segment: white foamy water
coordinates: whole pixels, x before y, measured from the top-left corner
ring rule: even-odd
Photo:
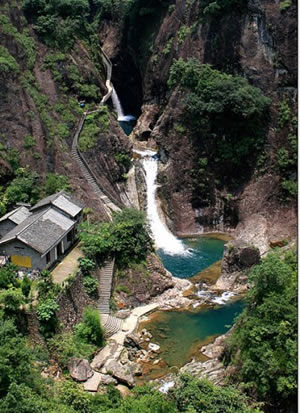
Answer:
[[[223,292],[221,296],[217,296],[215,297],[210,301],[216,304],[222,305],[224,304],[232,298],[235,294],[229,291],[227,292]]]
[[[166,394],[173,386],[174,388],[175,382],[173,381],[168,381],[170,382],[165,382],[159,389],[162,393]]]
[[[147,196],[147,215],[153,237],[157,248],[165,250],[163,251],[170,255],[189,255],[192,253],[184,246],[183,242],[173,235],[162,220],[159,215],[156,198],[156,188],[157,190],[156,180],[158,169],[158,161],[151,156],[156,155],[156,152],[149,150],[143,151],[135,150],[135,152],[143,156],[142,162],[146,174]]]
[[[125,115],[120,101],[118,96],[114,88],[113,87],[112,95],[111,95],[114,108],[117,113],[118,117],[118,121],[129,122],[136,119],[133,115]]]

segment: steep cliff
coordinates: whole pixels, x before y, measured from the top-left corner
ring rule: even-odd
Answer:
[[[297,46],[296,3],[292,1],[252,0],[238,2],[234,1],[218,2],[205,1],[187,2],[179,0],[174,4],[141,0],[135,3],[135,10],[130,14],[127,33],[122,39],[122,45],[115,54],[116,61],[126,54],[131,54],[131,67],[135,61],[134,70],[139,69],[142,80],[143,94],[142,114],[133,133],[134,139],[158,145],[164,166],[160,176],[160,195],[164,201],[165,211],[173,223],[173,228],[177,233],[196,232],[204,230],[235,230],[237,235],[248,233],[250,241],[257,242],[265,250],[270,242],[295,235],[296,223],[295,201],[296,193],[296,100]],[[260,139],[262,144],[253,146],[244,162],[230,170],[221,157],[215,154],[212,140],[205,153],[201,152],[201,142],[195,140],[196,133],[185,119],[187,90],[176,87],[169,88],[167,83],[172,63],[179,58],[188,59],[193,58],[202,63],[207,63],[222,72],[241,76],[271,99],[271,104]],[[257,229],[254,223],[259,224],[259,231],[264,234],[263,241],[256,240]],[[251,128],[255,129],[255,118]],[[139,18],[139,24],[133,25]]]
[[[1,63],[0,77],[1,167],[1,183],[5,185],[15,176],[20,167],[32,172],[36,171],[39,175],[38,184],[43,185],[49,172],[67,177],[71,188],[86,206],[93,208],[100,219],[106,219],[102,206],[76,162],[71,155],[71,147],[74,133],[84,110],[94,110],[107,92],[105,84],[106,76],[106,68],[103,64],[97,35],[81,36],[81,29],[77,28],[74,34],[65,31],[66,27],[71,31],[72,23],[71,17],[62,19],[58,9],[54,16],[57,20],[55,27],[61,25],[57,45],[49,34],[46,38],[53,15],[35,18],[40,2],[36,2],[36,9],[32,10],[28,8],[31,3],[18,1],[14,2],[2,1],[0,7],[0,41]],[[85,134],[87,144],[86,153],[92,168],[96,167],[96,175],[101,185],[105,185],[118,198],[121,191],[119,185],[125,172],[123,165],[117,162],[117,154],[129,154],[130,146],[125,135],[120,130],[113,112],[110,108],[107,114],[108,129],[104,125],[91,122]],[[67,40],[74,44],[68,45]]]

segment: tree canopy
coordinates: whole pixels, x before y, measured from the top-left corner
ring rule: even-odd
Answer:
[[[248,305],[238,319],[229,344],[227,360],[237,367],[233,378],[242,383],[248,393],[277,407],[295,402],[297,393],[297,294],[296,255],[294,250],[283,256],[278,252],[272,252],[258,265],[251,271],[250,280],[253,284],[248,296]]]

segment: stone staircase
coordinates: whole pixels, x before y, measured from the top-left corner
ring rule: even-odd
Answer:
[[[103,327],[105,331],[105,337],[109,337],[121,330],[123,325],[123,320],[119,318],[113,316],[109,314],[101,314],[101,322]]]
[[[111,295],[112,281],[113,276],[114,260],[111,260],[106,263],[98,272],[99,288],[99,303],[98,308],[101,314],[109,314],[110,312],[109,307],[109,303]]]
[[[105,330],[105,335],[108,337],[114,334],[119,331],[122,327],[122,320],[114,316],[110,315],[110,302],[112,283],[114,264],[114,260],[111,260],[104,265],[98,272],[99,286],[99,302],[98,307],[101,317],[101,321],[103,326]]]
[[[119,331],[122,327],[123,321],[120,319],[110,315],[110,301],[113,275],[114,259],[105,264],[99,271],[98,277],[99,279],[99,303],[98,308],[100,313],[102,324],[105,330],[105,335],[108,337]],[[86,117],[90,113],[98,112],[97,110],[90,112],[85,112],[81,118],[73,138],[72,147],[72,156],[79,166],[83,175],[101,202],[110,220],[112,220],[112,211],[116,212],[120,211],[122,206],[120,202],[114,199],[113,201],[106,195],[100,187],[95,176],[89,167],[83,155],[78,148],[78,142]],[[108,99],[111,95],[113,88],[111,83],[112,65],[109,59],[102,50],[102,58],[107,70],[107,78],[106,82],[107,90],[107,94],[102,99],[99,106],[102,106]]]

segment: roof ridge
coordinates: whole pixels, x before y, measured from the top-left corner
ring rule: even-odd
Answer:
[[[21,231],[16,234],[15,238],[16,238],[24,232],[27,228],[38,220],[41,216],[43,214],[48,211],[51,207],[46,208],[48,209],[35,213],[37,214],[37,216],[34,220],[24,227]],[[30,216],[31,218],[33,214],[28,217],[29,218]],[[18,225],[20,225],[19,223]]]

